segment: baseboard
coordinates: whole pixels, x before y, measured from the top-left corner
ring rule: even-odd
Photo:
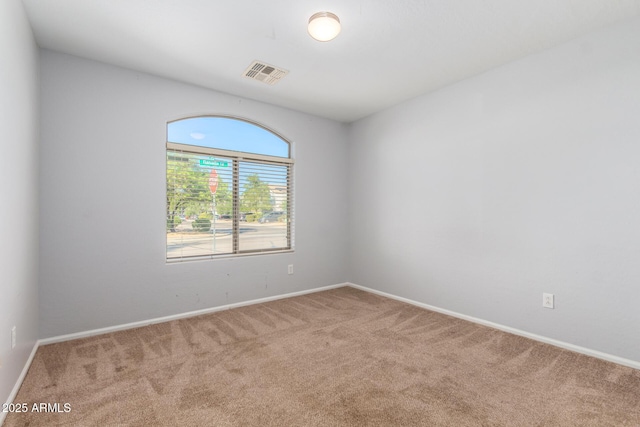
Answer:
[[[38,341],[39,345],[45,345],[109,333],[151,325],[211,313],[251,305],[287,298],[348,286],[348,282],[327,286],[268,297],[246,301],[220,306],[182,313],[178,314],[113,326],[85,331],[42,339]]]
[[[579,346],[561,341],[492,322],[437,307],[384,292],[351,283],[345,285],[361,290],[389,298],[440,313],[507,332],[512,334],[521,336],[558,347],[600,359],[640,370],[640,362]]]
[[[36,341],[32,351],[6,403],[9,404],[13,402],[31,365],[39,346],[77,339],[134,328],[185,318],[251,305],[318,292],[348,286],[348,282],[327,286],[268,297],[246,301],[220,306],[162,317],[97,329],[42,339]],[[0,426],[2,426],[6,417],[7,413],[0,411]]]
[[[32,363],[36,353],[39,346],[39,341],[36,341],[31,352],[29,357],[26,362],[24,367],[13,388],[6,402],[7,404],[11,404],[14,400],[17,395],[22,384],[25,378]],[[0,409],[0,426],[2,426],[6,417],[9,412],[4,412]]]
[[[256,304],[318,292],[348,286],[382,296],[461,319],[493,328],[565,349],[640,370],[640,362],[624,358],[531,333],[503,325],[477,318],[391,294],[348,282],[252,300],[167,316],[81,332],[42,339],[37,341],[6,403],[12,403],[16,396],[33,360],[39,346],[82,338],[134,328],[216,312]],[[0,425],[1,427],[7,414],[0,411]]]

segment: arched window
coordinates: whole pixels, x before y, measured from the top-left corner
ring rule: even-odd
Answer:
[[[236,118],[215,116],[203,116],[169,122],[167,128],[166,164],[167,260],[174,261],[230,255],[251,254],[278,251],[292,250],[293,211],[292,194],[292,166],[290,143],[280,136],[260,125]]]

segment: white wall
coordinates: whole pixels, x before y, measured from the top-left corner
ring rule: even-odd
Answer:
[[[41,60],[42,109],[41,280],[41,338],[49,337],[116,325],[340,283],[347,278],[347,190],[345,185],[347,160],[346,127],[342,124],[289,110],[87,60],[43,50]],[[243,117],[268,126],[292,142],[295,161],[295,253],[169,264],[165,264],[165,146],[167,121],[198,114],[228,114]],[[287,264],[295,264],[295,275],[287,275]]]
[[[38,148],[38,52],[20,0],[2,0],[0,5],[0,127],[2,134],[0,141],[0,222],[2,233],[0,240],[0,402],[6,402],[32,350],[38,335]],[[17,346],[11,351],[11,329],[16,325],[17,337]],[[4,417],[0,412],[0,423]]]
[[[355,123],[350,130],[351,234],[352,282],[449,310],[640,362],[640,99],[640,20],[635,19],[410,101]],[[556,295],[556,309],[542,308],[542,292]]]

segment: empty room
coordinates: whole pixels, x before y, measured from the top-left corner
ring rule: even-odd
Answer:
[[[475,1],[425,0],[232,1],[222,0],[4,0],[0,2],[1,237],[0,248],[0,426],[640,426],[640,0]]]

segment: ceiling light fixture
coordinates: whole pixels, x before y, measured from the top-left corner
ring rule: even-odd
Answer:
[[[341,25],[338,16],[330,12],[319,12],[312,15],[309,20],[308,27],[308,32],[313,39],[323,42],[332,40],[341,32]]]

